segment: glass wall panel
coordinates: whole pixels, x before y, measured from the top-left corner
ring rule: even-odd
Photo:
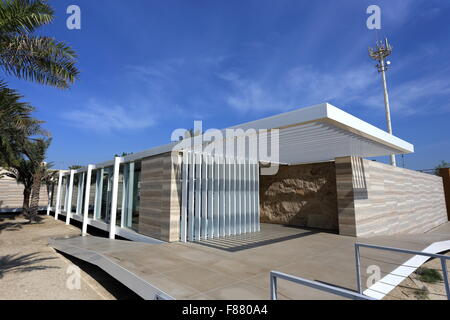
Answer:
[[[94,213],[96,194],[96,186],[97,170],[92,170],[91,176],[90,187],[89,203],[88,212],[88,217],[92,219],[94,217]]]
[[[126,193],[124,189],[126,188],[126,184],[124,184],[124,178],[126,178],[123,174],[127,175],[128,173],[128,164],[120,164],[119,171],[118,190],[117,205],[116,220],[116,224],[117,226],[121,226],[123,207],[124,209],[125,199],[126,201],[125,196]]]
[[[110,215],[112,195],[112,188],[113,180],[112,182],[113,174],[113,167],[108,167],[103,169],[103,174],[101,178],[102,180],[101,182],[102,186],[101,191],[102,189],[100,204],[101,202],[100,220],[105,221],[103,222],[109,223],[110,219]]]
[[[71,212],[76,214],[78,195],[78,184],[80,180],[80,174],[76,173],[75,175],[74,173],[73,184],[72,193],[72,197],[70,200],[71,208]]]
[[[68,176],[63,176],[62,181],[61,192],[60,205],[61,211],[66,212],[67,197],[68,181]]]
[[[50,207],[55,208],[56,203],[57,183],[53,183],[49,185],[49,192],[51,192],[51,194],[48,194],[52,197],[48,200],[50,200]]]
[[[140,181],[141,175],[141,161],[125,164],[123,171],[123,182],[122,189],[125,193],[122,197],[122,204],[123,210],[122,210],[124,217],[123,226],[138,231],[139,214],[140,196],[141,185]]]
[[[85,192],[84,182],[85,178],[85,172],[81,172],[83,173],[77,173],[74,175],[73,186],[72,196],[71,203],[72,213],[79,215],[83,215],[83,208]]]
[[[83,215],[84,211],[84,207],[86,191],[86,177],[87,173],[85,172],[81,173],[79,178],[80,180],[78,184],[79,188],[78,187],[79,191],[77,205],[77,214],[82,215]]]

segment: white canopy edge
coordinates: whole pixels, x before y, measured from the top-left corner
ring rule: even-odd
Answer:
[[[245,123],[228,128],[231,129],[283,129],[293,127],[298,127],[310,123],[326,123],[374,142],[376,142],[387,147],[386,149],[393,153],[398,154],[414,153],[414,149],[413,145],[370,124],[328,103],[323,103],[316,105],[299,109],[265,118]],[[168,144],[156,147],[143,151],[128,155],[122,158],[122,162],[129,162],[148,157],[169,152],[175,150],[178,142]],[[109,160],[95,165],[94,168],[102,168],[114,165],[114,160]],[[85,167],[75,171],[78,172],[85,171]],[[317,161],[324,161],[329,159],[319,159],[318,157]],[[314,160],[308,160],[308,162],[314,162]],[[189,142],[192,138],[184,142]],[[391,154],[387,151],[386,155]]]
[[[316,105],[292,111],[231,127],[233,129],[241,128],[245,130],[250,128],[257,129],[279,129],[307,124],[307,123],[321,121],[326,122],[345,130],[382,144],[397,151],[396,154],[414,153],[414,149],[413,145],[370,124],[332,105],[328,103],[323,103]]]

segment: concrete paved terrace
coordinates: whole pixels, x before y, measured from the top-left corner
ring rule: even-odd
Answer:
[[[326,232],[267,224],[263,224],[261,233],[236,236],[223,239],[205,241],[197,243],[173,243],[153,244],[114,240],[89,236],[55,240],[50,240],[50,245],[56,249],[90,262],[99,266],[144,298],[151,299],[157,296],[161,298],[190,299],[269,299],[269,272],[274,270],[317,281],[349,289],[356,290],[354,246],[355,242],[389,246],[421,251],[435,243],[441,244],[439,251],[450,250],[450,222],[425,234],[375,237],[367,239],[348,237]],[[388,274],[412,257],[402,254],[363,248],[361,252],[361,266],[364,271],[369,265],[376,265],[380,267],[382,276]],[[285,281],[279,279],[278,288],[279,299],[335,299],[339,297]],[[363,285],[367,282],[363,271]]]

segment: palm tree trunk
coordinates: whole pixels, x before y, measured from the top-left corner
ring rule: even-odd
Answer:
[[[29,208],[30,200],[31,190],[29,187],[25,187],[23,191],[23,198],[22,213],[26,216],[28,216],[29,212]]]
[[[32,190],[31,194],[30,209],[29,216],[30,222],[34,222],[37,221],[39,205],[40,196],[41,180],[41,176],[42,176],[41,172],[37,172],[33,178]]]

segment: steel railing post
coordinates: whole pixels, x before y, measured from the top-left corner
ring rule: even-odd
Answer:
[[[447,298],[449,301],[450,299],[450,287],[448,279],[448,275],[446,259],[444,258],[440,258],[442,267],[442,270],[444,278],[444,282]]]
[[[362,290],[361,275],[360,268],[360,255],[359,244],[357,243],[355,243],[355,253],[356,269],[357,287],[357,289],[358,293],[362,294],[363,293]]]
[[[277,279],[275,275],[271,272],[270,275],[270,296],[271,300],[277,300]]]

